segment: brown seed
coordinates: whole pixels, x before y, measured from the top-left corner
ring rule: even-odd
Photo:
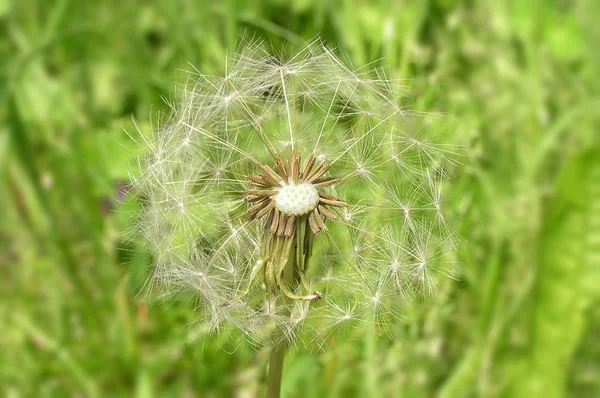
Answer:
[[[300,172],[300,164],[301,160],[299,154],[294,154],[293,159],[291,163],[291,175],[294,182],[294,183],[298,183],[299,182]]]
[[[265,198],[264,196],[260,195],[247,195],[245,198],[245,200],[248,202],[252,202],[261,199]]]
[[[270,184],[267,184],[263,175],[259,175],[257,176],[252,176],[248,177],[247,182],[248,180],[248,184],[262,187],[266,187]]]
[[[259,196],[265,198],[275,195],[279,192],[278,191],[272,190],[248,190],[247,192],[246,190],[246,195],[251,196]]]
[[[322,163],[315,169],[311,172],[309,176],[306,180],[311,183],[327,172],[329,170],[330,166],[324,163]]]
[[[276,165],[280,175],[281,176],[283,180],[287,182],[289,175],[288,169],[286,167],[285,163],[278,154],[275,159]]]
[[[314,212],[311,212],[309,215],[308,219],[309,221],[309,225],[314,235],[318,234],[320,230],[315,219]]]
[[[254,216],[262,210],[268,205],[270,201],[267,199],[261,199],[258,203],[247,209],[246,212],[252,216]]]
[[[270,223],[270,227],[269,230],[272,234],[276,234],[278,227],[279,222],[280,214],[279,210],[276,208],[272,209],[274,210],[272,220]]]
[[[274,216],[274,211],[277,209],[273,207],[269,213],[266,224],[267,226],[271,224]]]
[[[278,224],[277,236],[283,236],[284,234],[288,216],[284,213],[280,213],[279,226]]]
[[[275,203],[272,201],[268,201],[268,205],[261,210],[256,214],[256,219],[260,218],[266,214],[272,209],[275,207]]]
[[[316,160],[314,154],[311,154],[307,160],[305,164],[304,168],[301,174],[301,182],[304,182],[308,176],[313,167]]]
[[[324,187],[334,185],[341,181],[341,180],[336,178],[330,177],[325,178],[316,180],[311,183],[316,187]]]
[[[315,220],[319,229],[324,231],[327,232],[328,230],[321,216],[318,212],[317,210],[313,211],[313,212],[315,215]]]
[[[318,209],[321,214],[327,218],[333,220],[333,221],[337,221],[338,219],[338,217],[328,209],[327,208],[326,206],[322,205],[318,205]]]
[[[269,166],[265,165],[260,165],[264,172],[265,170],[265,174],[263,177],[267,183],[268,182],[271,186],[279,186],[279,181],[283,178],[273,171]]]
[[[293,233],[294,228],[295,220],[296,217],[294,215],[290,215],[287,220],[285,229],[284,236],[289,237],[291,237]]]
[[[335,196],[324,193],[319,193],[320,198],[320,202],[333,206],[340,207],[345,207],[346,203],[342,201],[341,201],[337,198]]]

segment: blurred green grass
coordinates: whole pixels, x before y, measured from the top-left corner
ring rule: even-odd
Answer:
[[[445,396],[600,396],[600,310],[600,141],[600,4],[596,1],[354,1],[345,0],[151,1],[0,0],[0,270],[0,394],[7,396],[261,396],[267,354],[221,338],[196,335],[193,307],[185,302],[165,302],[139,294],[147,276],[150,257],[127,237],[136,202],[122,197],[135,147],[123,130],[134,130],[132,116],[148,131],[165,105],[161,98],[177,98],[174,86],[192,66],[216,74],[241,35],[264,38],[279,46],[292,46],[318,35],[345,54],[356,67],[373,61],[413,87],[412,108],[446,115],[440,127],[470,143],[467,156],[448,191],[447,204],[456,216],[455,225],[465,242],[457,256],[460,280],[443,282],[436,297],[406,309],[406,318],[394,326],[396,339],[373,337],[367,329],[357,331],[358,342],[340,340],[325,354],[295,351],[288,361],[283,383],[284,396]]]

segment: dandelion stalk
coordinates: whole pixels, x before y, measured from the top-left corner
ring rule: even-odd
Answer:
[[[280,398],[281,384],[285,353],[287,349],[287,342],[281,341],[271,349],[269,361],[269,367],[267,379],[267,398]]]

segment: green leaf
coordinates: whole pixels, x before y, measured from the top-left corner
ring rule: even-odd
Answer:
[[[520,369],[517,381],[512,385],[515,396],[532,396],[559,397],[564,395],[567,376],[571,359],[581,339],[586,326],[586,312],[594,302],[600,298],[600,266],[600,180],[600,149],[594,149],[581,154],[566,164],[558,180],[556,191],[550,205],[542,228],[539,251],[539,267],[532,299],[529,349],[527,358]]]

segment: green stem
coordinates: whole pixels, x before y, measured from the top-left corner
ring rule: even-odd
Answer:
[[[279,335],[275,338],[276,343],[272,348],[269,360],[269,366],[267,380],[267,398],[279,398],[281,394],[281,383],[285,353],[288,347],[288,343],[283,336]],[[297,246],[295,238],[293,236],[285,239],[292,239],[294,242],[288,254],[288,259],[283,272],[283,281],[287,286],[291,286],[294,282],[295,276],[296,254]]]
[[[273,347],[270,355],[268,376],[267,381],[267,398],[279,398],[280,396],[282,374],[283,372],[283,366],[285,353],[287,346],[287,342],[283,340]]]

